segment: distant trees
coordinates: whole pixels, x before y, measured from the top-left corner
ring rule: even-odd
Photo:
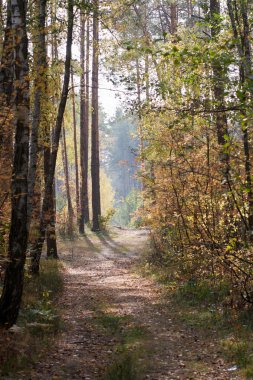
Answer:
[[[138,126],[138,118],[124,113],[121,109],[117,109],[114,117],[106,121],[105,125],[101,125],[101,167],[106,173],[110,180],[115,193],[114,196],[114,205],[115,213],[111,219],[112,224],[124,226],[134,226],[134,213],[141,205],[141,183],[138,174],[140,168],[140,164],[137,160],[139,145],[139,140],[137,132]]]

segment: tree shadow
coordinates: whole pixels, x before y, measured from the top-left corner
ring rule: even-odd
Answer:
[[[126,252],[128,251],[128,248],[121,244],[115,241],[107,231],[99,231],[101,232],[97,232],[96,235],[103,244],[112,249],[116,251],[117,250],[121,252],[123,251]]]
[[[92,241],[87,235],[88,234],[84,234],[83,236],[82,234],[83,239],[87,244],[89,249],[98,253],[99,251],[100,253],[100,250]]]

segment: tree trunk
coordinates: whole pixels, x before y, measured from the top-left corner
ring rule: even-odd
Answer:
[[[3,2],[4,1],[0,0],[0,56],[2,56],[2,52],[3,52],[2,50],[4,38],[4,27],[3,10]]]
[[[28,42],[26,30],[26,1],[9,0],[8,5],[11,12],[12,27],[13,38],[15,42],[13,48],[15,57],[13,75],[14,73],[15,101],[13,107],[13,112],[15,116],[15,122],[16,130],[15,134],[13,166],[12,187],[11,191],[12,197],[12,209],[9,239],[9,259],[6,270],[3,289],[0,301],[0,325],[7,328],[13,325],[17,319],[23,290],[24,268],[26,254],[28,233],[27,224],[27,197],[28,187],[27,182],[29,154],[29,100],[28,59]]]
[[[77,129],[76,116],[75,97],[74,83],[73,74],[73,69],[72,67],[71,75],[72,95],[72,101],[73,117],[74,143],[74,147],[75,167],[75,176],[76,196],[76,203],[77,223],[78,223],[80,219],[80,204],[79,185],[79,169],[78,160],[77,141]]]
[[[52,191],[49,197],[50,209],[49,223],[48,224],[46,230],[46,237],[47,253],[47,257],[49,257],[57,259],[58,257],[57,243],[56,236],[56,203],[55,184],[55,180],[54,178],[53,184]]]
[[[15,126],[14,115],[12,110],[14,99],[13,83],[14,81],[14,48],[12,32],[11,7],[11,2],[7,1],[7,21],[4,34],[3,49],[3,54],[1,55],[0,78],[0,126],[1,124],[0,133],[0,177],[3,179],[0,184],[1,205],[3,206],[5,202],[9,200],[9,193],[11,182],[13,154],[13,142]]]
[[[81,206],[81,210],[79,224],[79,230],[80,234],[84,234],[85,216],[85,198],[86,186],[85,181],[87,174],[85,167],[85,157],[86,153],[85,138],[85,17],[83,12],[80,13],[81,26],[81,30],[80,53],[81,70],[80,87],[80,157],[81,179],[80,198]]]
[[[65,178],[65,185],[67,198],[68,212],[68,217],[67,232],[69,237],[73,236],[73,210],[71,196],[69,180],[69,174],[67,148],[66,141],[65,128],[63,124],[62,129],[62,147],[63,159],[63,163]]]
[[[99,31],[98,10],[99,4],[98,0],[94,0],[93,23],[93,54],[92,77],[92,142],[91,166],[92,188],[92,206],[93,220],[92,231],[100,231],[100,225],[99,218],[101,214],[100,187],[100,172],[99,149],[99,137],[98,114],[98,76],[99,54]]]
[[[170,22],[171,28],[171,34],[174,35],[177,31],[178,22],[177,7],[177,3],[178,2],[174,1],[170,4],[170,16],[171,24]]]
[[[42,108],[42,99],[43,93],[45,94],[47,87],[47,59],[46,42],[45,33],[46,11],[47,0],[40,0],[38,4],[36,2],[35,16],[36,20],[34,28],[35,29],[34,48],[34,67],[36,68],[36,72],[34,82],[35,93],[34,94],[34,101],[32,117],[32,122],[29,157],[28,192],[28,230],[32,213],[34,190],[38,157],[38,137]]]
[[[252,104],[253,94],[253,90],[252,85],[247,86],[247,82],[251,79],[252,73],[251,51],[250,44],[250,30],[246,5],[249,3],[242,0],[239,1],[239,5],[231,0],[227,0],[227,5],[233,33],[235,39],[240,60],[239,64],[240,80],[240,90],[243,95],[243,100],[246,102],[249,93],[251,105]],[[253,239],[253,192],[252,185],[251,162],[251,148],[249,132],[249,123],[245,111],[241,111],[243,120],[245,120],[242,125],[243,145],[244,152],[245,180],[245,184],[247,192],[248,202],[248,229],[250,233],[250,238]],[[238,12],[240,12],[241,18],[241,23],[238,17]]]
[[[90,221],[89,208],[88,180],[88,172],[89,162],[88,164],[89,156],[89,123],[90,117],[89,119],[90,105],[90,91],[89,87],[90,81],[90,25],[89,16],[88,14],[86,25],[86,60],[85,58],[86,65],[85,70],[86,68],[85,91],[85,106],[84,133],[85,153],[84,157],[85,161],[84,163],[85,171],[85,183],[84,190],[85,188],[84,207],[84,218],[86,224]]]
[[[225,145],[228,141],[228,135],[229,137],[227,118],[225,111],[221,111],[225,108],[225,95],[224,82],[225,80],[223,72],[222,66],[217,59],[212,65],[214,81],[213,88],[214,97],[215,103],[215,107],[218,112],[215,113],[216,132],[217,136],[218,143],[220,147],[220,161],[221,165],[222,183],[224,180],[227,185],[229,180],[230,162],[229,164],[230,158]],[[210,0],[210,7],[211,29],[211,35],[214,40],[218,36],[220,32],[220,24],[219,20],[220,14],[220,4],[219,0]],[[229,187],[226,188],[229,190]]]
[[[73,25],[73,0],[68,0],[68,23],[66,51],[65,68],[63,87],[54,131],[52,152],[50,158],[50,171],[46,181],[45,190],[45,195],[43,200],[42,211],[40,226],[40,233],[36,243],[36,247],[33,249],[32,256],[31,270],[34,274],[39,272],[39,267],[41,254],[45,238],[46,228],[49,223],[50,217],[50,204],[49,197],[53,190],[54,178],[56,162],[63,119],[65,109],[68,95],[68,90],[70,78],[71,53],[72,49]]]

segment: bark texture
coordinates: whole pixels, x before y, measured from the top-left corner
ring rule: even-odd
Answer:
[[[14,54],[13,71],[13,79],[15,95],[13,106],[13,113],[15,116],[15,125],[16,129],[15,134],[12,185],[11,193],[12,197],[12,205],[11,222],[9,238],[9,260],[5,274],[4,285],[0,301],[0,325],[4,327],[10,327],[16,322],[20,306],[23,289],[24,271],[28,234],[27,223],[27,197],[28,187],[27,183],[29,152],[29,92],[28,69],[28,43],[26,29],[26,1],[16,0],[9,0],[8,4],[11,14],[11,30],[14,41],[13,50]]]
[[[74,82],[73,73],[73,69],[72,67],[71,76],[72,96],[72,101],[73,121],[73,133],[74,147],[75,167],[75,175],[76,195],[76,205],[77,223],[79,222],[80,214],[80,203],[79,182],[79,165],[78,161],[77,140],[77,129],[76,114],[75,97]]]
[[[73,235],[73,218],[74,216],[72,202],[70,189],[69,174],[69,167],[67,149],[65,129],[65,128],[63,125],[62,130],[62,147],[63,163],[65,179],[65,185],[67,198],[68,212],[67,233],[70,237]]]
[[[91,166],[92,188],[92,210],[93,218],[92,231],[99,231],[100,227],[99,218],[101,214],[100,187],[100,171],[99,148],[99,139],[98,116],[98,76],[99,54],[99,30],[98,9],[99,5],[98,0],[94,0],[93,23],[93,52],[92,75],[92,139]]]
[[[38,157],[38,140],[42,109],[42,98],[46,91],[47,83],[47,62],[46,39],[45,33],[46,11],[47,0],[41,0],[36,3],[35,15],[36,19],[34,29],[34,66],[36,69],[34,84],[35,89],[33,110],[32,115],[32,120],[30,144],[29,160],[28,203],[28,223],[29,225],[32,214],[34,190],[36,178],[36,173]]]

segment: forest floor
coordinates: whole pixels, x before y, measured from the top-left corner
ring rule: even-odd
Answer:
[[[151,277],[144,277],[139,269],[141,256],[148,248],[148,233],[144,230],[123,230],[114,228],[109,234],[93,234],[89,232],[86,236],[74,241],[61,242],[60,254],[63,261],[64,291],[59,300],[59,304],[64,322],[64,329],[54,344],[49,349],[43,360],[35,365],[29,378],[34,380],[55,379],[73,380],[82,379],[132,380],[137,379],[167,380],[202,379],[243,379],[233,363],[228,363],[224,360],[214,330],[206,334],[182,321],[175,306],[159,284]]]

